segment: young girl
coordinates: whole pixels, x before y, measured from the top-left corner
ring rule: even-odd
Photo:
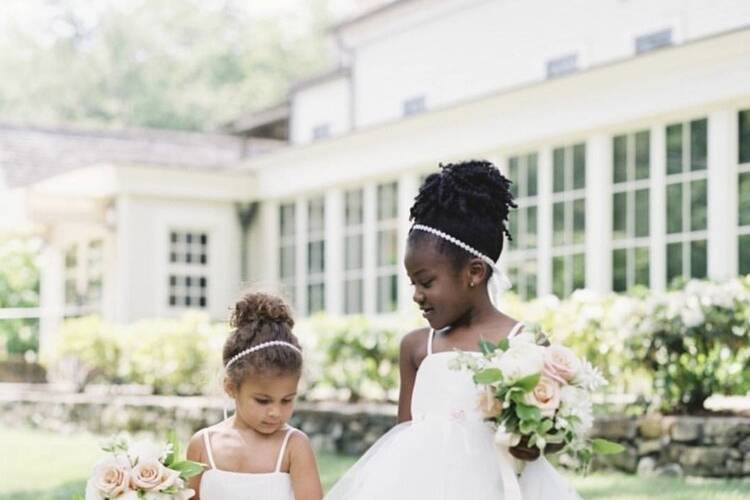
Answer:
[[[223,347],[223,360],[226,372],[224,383],[225,392],[235,401],[235,416],[195,433],[188,446],[187,459],[208,464],[208,470],[190,480],[190,487],[199,493],[193,498],[203,500],[321,500],[322,491],[314,455],[308,439],[302,432],[287,425],[292,413],[302,366],[301,348],[291,330],[294,324],[287,305],[279,298],[260,293],[252,293],[244,296],[235,306],[230,323],[233,331]]]
[[[535,450],[518,447],[510,450],[515,457],[528,460],[520,477],[515,474],[513,460],[497,450],[493,441],[494,431],[484,421],[478,406],[478,391],[469,372],[453,369],[458,350],[477,352],[481,338],[495,343],[518,333],[524,326],[494,307],[491,296],[504,280],[496,264],[502,250],[504,235],[510,236],[506,226],[509,210],[514,207],[509,182],[490,162],[471,161],[445,167],[426,179],[411,209],[411,218],[414,222],[408,238],[405,266],[414,288],[413,297],[430,327],[408,333],[402,340],[400,358],[401,382],[398,416],[401,423],[380,439],[331,490],[326,500],[469,500],[563,500],[579,498],[562,477]]]

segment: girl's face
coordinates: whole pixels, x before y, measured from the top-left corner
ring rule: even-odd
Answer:
[[[245,378],[237,391],[233,383],[227,379],[225,386],[228,394],[235,399],[236,409],[236,416],[246,425],[261,434],[272,434],[282,428],[292,415],[300,374],[254,374]]]
[[[469,286],[470,274],[464,270],[456,270],[455,266],[449,257],[439,252],[435,244],[428,242],[408,243],[404,264],[408,275],[414,288],[413,299],[423,312],[423,316],[434,330],[441,329],[453,324],[470,309],[472,302]]]

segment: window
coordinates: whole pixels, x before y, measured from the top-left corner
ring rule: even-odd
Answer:
[[[578,58],[577,54],[570,54],[565,56],[553,59],[547,61],[546,66],[546,73],[548,78],[552,78],[574,72],[578,69]]]
[[[425,111],[426,107],[425,102],[425,96],[419,96],[417,97],[409,98],[403,102],[403,115],[407,116],[419,113]]]
[[[538,185],[538,158],[536,152],[526,155],[511,157],[508,161],[508,175],[512,183],[511,189],[518,207],[509,214],[509,231],[513,239],[505,243],[509,249],[508,262],[508,273],[515,292],[524,299],[530,299],[537,296],[537,241]]]
[[[87,286],[86,301],[88,305],[98,306],[101,304],[103,283],[103,242],[100,240],[94,240],[88,243],[87,258]]]
[[[307,313],[312,314],[325,310],[325,199],[321,197],[308,201],[307,254]]]
[[[640,131],[632,134],[614,136],[612,145],[613,185],[613,211],[612,215],[613,239],[612,267],[613,275],[612,287],[614,291],[624,291],[635,285],[649,286],[650,282],[649,274],[650,194],[650,135],[648,131]]]
[[[168,285],[169,283],[168,303],[170,307],[181,308],[206,308],[208,304],[208,280],[207,276],[208,252],[208,236],[207,232],[170,230]]]
[[[78,289],[78,264],[77,245],[73,244],[65,251],[64,260],[65,306],[76,306],[80,305]]]
[[[671,124],[666,127],[666,162],[667,166],[666,197],[666,228],[667,232],[666,261],[666,273],[667,285],[677,278],[705,278],[707,274],[707,206],[708,189],[707,168],[707,131],[708,123],[706,118],[685,123]]]
[[[328,138],[331,134],[330,129],[330,125],[326,123],[327,124],[321,124],[314,127],[312,132],[313,140],[318,140]]]
[[[364,312],[364,298],[363,294],[364,286],[364,232],[363,189],[358,189],[344,192],[344,314],[359,314]]]
[[[672,45],[672,29],[666,29],[636,37],[635,44],[636,53],[639,54]]]
[[[280,205],[279,210],[279,280],[283,288],[283,292],[289,299],[290,303],[296,304],[296,288],[295,284],[296,274],[296,223],[295,204],[292,202]]]
[[[376,213],[377,217],[376,243],[377,287],[377,312],[392,312],[396,310],[398,305],[398,188],[397,181],[392,183],[382,184],[377,187]]]
[[[739,224],[738,233],[738,267],[740,275],[750,274],[750,109],[738,112],[738,159],[739,163],[738,184],[738,220]]]
[[[552,201],[553,223],[552,276],[553,292],[560,298],[567,297],[573,290],[585,287],[585,213],[586,155],[585,143],[553,149],[553,190]]]

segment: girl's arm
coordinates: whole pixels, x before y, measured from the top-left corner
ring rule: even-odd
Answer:
[[[405,335],[401,342],[399,361],[400,369],[400,388],[398,410],[398,422],[400,423],[412,420],[411,409],[411,400],[416,376],[417,368],[414,357],[420,338],[424,339],[424,330],[416,330]]]
[[[206,462],[203,456],[203,442],[201,433],[201,430],[191,437],[190,441],[189,441],[186,453],[186,458],[189,460],[202,463],[206,463]],[[200,482],[202,477],[202,473],[192,477],[187,480],[188,487],[194,490],[196,494],[192,497],[192,500],[200,500]]]
[[[300,432],[294,432],[289,441],[289,446],[290,474],[295,500],[321,500],[323,497],[321,482],[314,453],[306,435]]]

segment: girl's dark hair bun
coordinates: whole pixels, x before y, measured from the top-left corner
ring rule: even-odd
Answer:
[[[274,323],[286,325],[290,330],[294,325],[294,321],[290,310],[286,303],[278,297],[258,292],[244,295],[235,305],[230,320],[230,326],[235,329],[240,329],[254,323],[258,324],[263,323]]]

